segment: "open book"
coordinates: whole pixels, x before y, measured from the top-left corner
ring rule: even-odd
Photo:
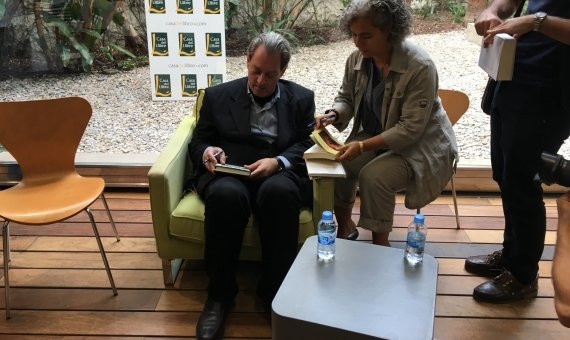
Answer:
[[[314,131],[311,133],[310,138],[326,152],[332,155],[334,157],[326,159],[334,159],[339,152],[340,148],[343,147],[343,143],[340,142],[333,137],[326,128],[322,128]],[[326,158],[324,157],[318,157],[321,158]],[[312,158],[317,158],[316,156]]]
[[[304,152],[303,157],[305,160],[312,159],[320,159],[335,160],[336,156],[336,155],[328,152],[322,148],[319,144],[315,144]]]
[[[504,33],[500,33],[494,36],[494,41],[486,47],[482,45],[481,48],[478,65],[492,78],[498,81],[512,80],[515,56],[516,43],[516,39],[509,35]]]
[[[251,172],[250,170],[240,166],[228,164],[223,164],[217,163],[215,166],[214,172],[218,173],[222,173],[235,175],[246,176],[250,176]]]

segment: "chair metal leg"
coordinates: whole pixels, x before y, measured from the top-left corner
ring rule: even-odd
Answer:
[[[9,221],[5,221],[3,225],[2,231],[3,243],[3,259],[5,291],[5,305],[6,319],[11,319],[10,306],[10,296],[9,273],[9,251],[10,253],[9,246]]]
[[[455,212],[456,222],[456,229],[459,230],[460,228],[460,223],[459,219],[458,208],[456,192],[453,178],[454,176],[452,175],[451,179],[451,183],[453,199]]]
[[[100,236],[97,229],[95,221],[91,212],[90,209],[85,209],[88,215],[95,235],[99,248],[104,264],[113,292],[114,296],[118,295],[118,294],[112,275],[108,261],[106,256]]]
[[[104,193],[101,193],[101,197],[105,208],[112,227],[116,237],[117,241],[120,241],[120,238],[113,219],[108,205],[105,197]]]

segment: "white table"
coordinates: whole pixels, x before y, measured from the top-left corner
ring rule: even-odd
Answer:
[[[379,246],[361,242],[337,239],[335,261],[325,264],[319,262],[316,255],[317,237],[313,236],[306,240],[272,303],[272,339],[368,339],[375,338],[398,339],[431,339],[433,335],[433,328],[438,265],[436,260],[427,253],[422,264],[413,268],[405,264],[403,250]]]

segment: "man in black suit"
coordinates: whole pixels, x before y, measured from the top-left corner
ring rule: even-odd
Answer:
[[[286,39],[272,31],[253,39],[248,49],[247,64],[248,76],[207,89],[196,128],[189,146],[191,160],[198,171],[195,186],[205,205],[205,260],[209,279],[208,298],[197,325],[197,337],[204,339],[218,338],[222,335],[225,316],[238,291],[235,273],[245,228],[252,212],[258,222],[262,247],[262,274],[257,291],[269,313],[271,302],[295,257],[297,250],[299,215],[301,207],[310,203],[312,199],[311,187],[302,153],[313,144],[309,136],[312,130],[309,126],[314,120],[314,96],[313,92],[297,84],[280,79],[287,68],[290,57],[290,46]],[[218,162],[244,166],[252,172],[249,177],[217,174],[212,171]]]

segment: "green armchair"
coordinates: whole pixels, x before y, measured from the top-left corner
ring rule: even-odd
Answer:
[[[148,173],[152,218],[158,255],[162,259],[164,280],[165,286],[170,286],[174,284],[183,259],[203,259],[204,247],[204,206],[197,194],[193,192],[183,193],[183,185],[185,181],[192,173],[192,165],[188,158],[188,147],[201,103],[202,96],[200,94],[194,109],[194,114],[185,117]],[[333,210],[333,178],[315,178],[313,182],[313,204],[312,209],[303,209],[300,213],[299,238],[299,247],[309,236],[316,234],[316,225],[319,221],[321,212],[326,209]],[[244,260],[258,260],[262,257],[257,227],[251,217],[245,232],[240,257]]]

